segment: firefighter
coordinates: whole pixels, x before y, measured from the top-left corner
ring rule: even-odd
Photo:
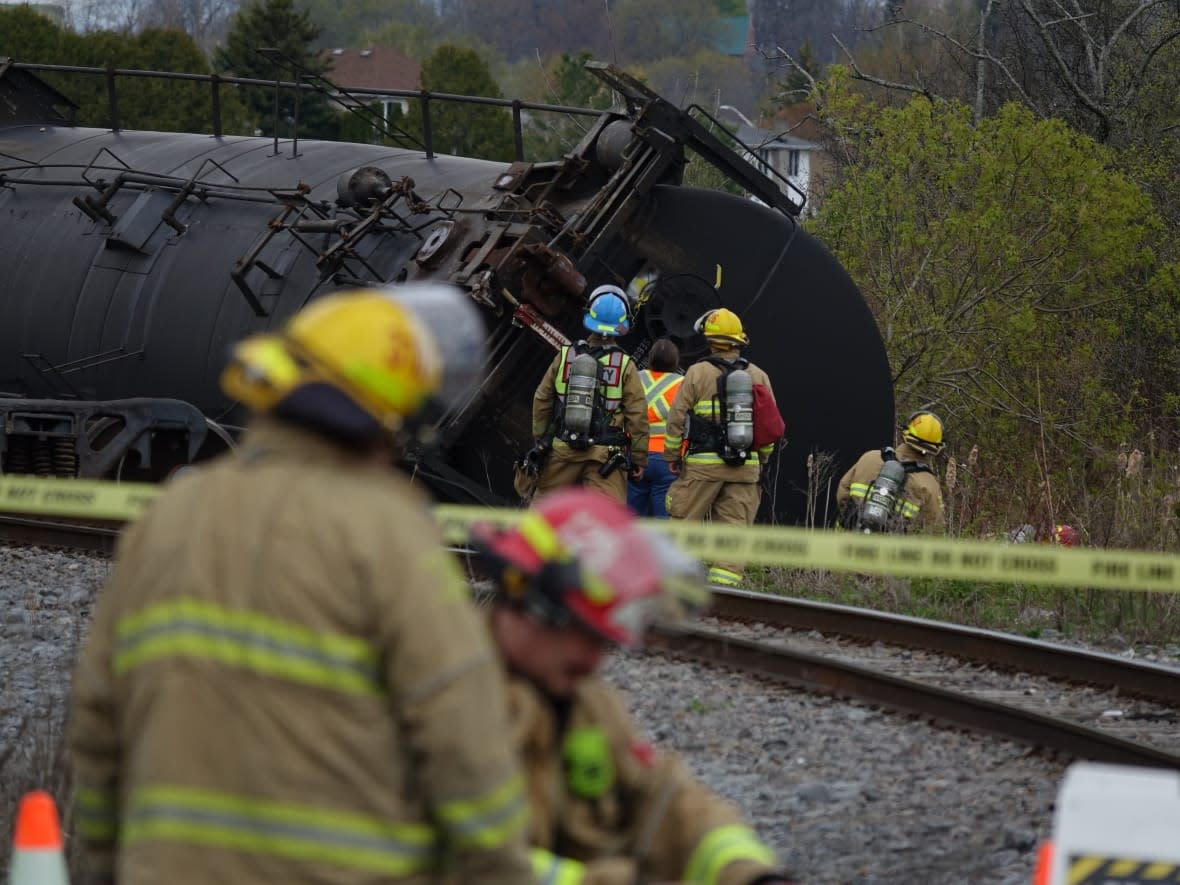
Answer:
[[[674,478],[668,469],[663,455],[666,419],[683,378],[679,371],[680,352],[670,339],[662,338],[654,342],[648,356],[648,369],[640,370],[639,374],[647,404],[647,416],[649,427],[647,464],[642,479],[628,482],[628,504],[637,515],[668,519],[666,504],[667,492]]]
[[[643,638],[647,621],[675,607],[698,607],[707,601],[700,566],[662,536],[643,528],[624,506],[590,489],[564,489],[541,498],[513,530],[475,529],[476,543],[494,580],[489,616],[492,636],[510,672],[511,723],[523,757],[528,787],[534,865],[539,880],[564,885],[632,885],[637,882],[693,883],[697,885],[767,885],[792,881],[779,871],[772,852],[743,821],[738,810],[695,780],[676,756],[655,751],[628,716],[622,698],[597,675],[610,645],[637,645]]]
[[[891,448],[869,450],[843,475],[837,490],[837,505],[840,515],[840,522],[844,527],[867,530],[904,531],[914,527],[930,533],[945,532],[944,504],[940,484],[931,464],[944,447],[943,424],[935,414],[922,410],[910,415],[902,432],[902,442],[895,451]],[[886,501],[886,509],[892,513],[885,529],[867,526],[862,518],[867,502],[873,498],[874,485],[881,476],[887,460],[896,461],[905,472],[892,504]]]
[[[663,455],[671,472],[678,477],[667,493],[667,509],[671,519],[706,520],[733,525],[753,525],[760,503],[759,474],[775,448],[773,443],[757,449],[752,446],[735,458],[726,453],[725,413],[719,397],[718,380],[740,365],[740,348],[750,343],[737,314],[723,308],[707,312],[697,322],[695,328],[706,337],[711,354],[689,368],[668,415]],[[718,561],[709,570],[709,583],[720,586],[737,587],[742,583],[743,565]],[[745,366],[752,384],[761,384],[773,395],[769,376],[752,362]],[[687,437],[687,453],[680,459],[681,442]]]
[[[626,477],[642,480],[648,455],[648,428],[646,402],[640,376],[630,357],[612,340],[630,330],[630,321],[625,294],[617,286],[605,285],[594,289],[587,303],[582,325],[591,333],[586,340],[562,347],[535,392],[532,415],[534,450],[545,450],[547,455],[536,485],[536,495],[567,485],[583,485],[596,488],[622,502],[626,500]]]
[[[247,434],[235,452],[175,479],[124,537],[74,675],[69,743],[75,768],[77,825],[96,881],[135,885],[406,882],[418,885],[453,880],[511,885],[532,881],[521,768],[507,734],[505,682],[485,629],[427,511],[429,501],[391,466],[397,444],[414,430],[414,416],[478,384],[484,344],[482,323],[472,304],[454,288],[430,286],[391,293],[373,290],[323,296],[301,311],[280,332],[239,343],[221,381],[224,390],[254,413]]]

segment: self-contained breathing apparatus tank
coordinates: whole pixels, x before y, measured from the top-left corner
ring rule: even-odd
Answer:
[[[886,458],[885,462],[866,494],[860,513],[857,528],[867,533],[888,531],[894,527],[895,515],[901,495],[906,483],[907,475],[903,464],[894,458]],[[887,448],[886,453],[892,454],[892,450]]]
[[[753,443],[754,434],[753,417],[753,382],[750,373],[742,368],[736,368],[727,373],[725,385],[726,405],[726,441],[729,447],[741,453],[744,457],[749,451]]]
[[[597,392],[599,363],[591,353],[580,353],[571,360],[565,398],[563,424],[563,437],[567,442],[592,444],[590,436],[593,431],[593,421],[595,401]]]

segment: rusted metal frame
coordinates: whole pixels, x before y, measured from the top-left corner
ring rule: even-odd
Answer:
[[[1084,759],[1117,764],[1149,765],[1180,769],[1180,756],[1050,717],[862,668],[832,659],[757,642],[736,639],[695,628],[659,627],[653,630],[653,642],[672,652],[715,664],[732,667],[809,690],[820,691],[934,719],[948,725],[994,735]]]
[[[573,239],[573,253],[577,255],[578,268],[588,268],[606,243],[626,224],[643,196],[660,181],[670,164],[666,161],[670,154],[647,142],[644,146],[645,154],[629,166],[618,182],[605,188],[601,207],[595,207],[580,214],[578,225],[565,234]]]
[[[612,65],[590,61],[585,68],[625,97],[631,111],[643,107],[637,127],[646,119],[650,123],[661,128],[678,142],[690,147],[717,169],[771,206],[792,217],[800,215],[807,196],[787,180],[788,186],[802,197],[799,203],[790,200],[773,181],[751,163],[737,156],[722,142],[690,115],[695,106],[682,110],[669,103],[636,78]],[[707,112],[697,108],[708,118],[720,126]]]
[[[128,452],[135,451],[140,455],[142,467],[151,467],[152,441],[162,432],[183,432],[188,440],[187,462],[191,462],[205,441],[210,425],[205,416],[189,403],[167,398],[134,398],[104,401],[27,399],[23,398],[0,398],[0,427],[8,427],[8,438],[30,435],[24,431],[11,432],[11,427],[21,419],[34,421],[48,416],[69,418],[79,477],[99,479],[108,476]],[[117,416],[124,424],[115,436],[96,449],[85,435],[85,430],[94,419]]]
[[[220,91],[221,77],[215,73],[211,77],[211,107],[213,118],[213,134],[215,138],[223,138],[222,114],[221,110]]]
[[[522,123],[521,104],[519,100],[514,100],[511,105],[513,126],[514,142],[514,159],[519,162],[524,160],[523,134]]]
[[[173,72],[32,63],[11,63],[14,69],[66,73],[101,74],[107,78],[109,115],[113,131],[118,129],[116,78],[120,77],[168,79],[210,83],[214,136],[224,136],[220,97],[221,84],[270,87],[276,90],[274,152],[278,155],[278,93],[279,89],[313,90],[326,95],[350,113],[360,116],[392,140],[408,142],[423,149],[430,160],[435,156],[429,103],[434,100],[510,108],[513,114],[517,159],[523,159],[523,132],[520,111],[527,110],[582,116],[598,117],[607,112],[597,109],[572,107],[545,103],[431,92],[426,90],[344,89],[332,83],[329,79],[305,70],[295,81],[289,81],[225,76],[220,74],[188,74]],[[413,134],[391,125],[383,118],[369,111],[363,98],[386,97],[416,99],[422,102],[423,139],[419,140]],[[293,139],[297,153],[297,131]],[[352,100],[355,104],[342,100],[340,96]]]
[[[272,156],[279,156],[279,151],[278,143],[279,141],[278,129],[279,113],[279,101],[280,79],[276,77],[274,81],[273,116],[273,147]]]
[[[731,590],[714,590],[711,612],[718,617],[864,639],[983,662],[992,666],[1037,673],[1073,682],[1109,686],[1125,694],[1180,705],[1180,670],[1144,662],[1139,662],[1095,652],[1046,643],[1004,633],[811,601]]]
[[[102,365],[130,357],[142,355],[144,351],[142,349],[130,352],[121,346],[96,354],[57,364],[50,364],[56,373],[64,378],[65,375]]]
[[[347,91],[350,96],[375,96],[420,99],[425,92],[431,99],[511,108],[514,100],[425,91],[369,88],[354,88]],[[274,80],[226,76],[218,74],[197,74],[150,70],[111,68],[115,77],[146,78],[184,80],[198,82],[210,82],[215,78],[222,84],[273,87]],[[17,62],[10,66],[19,70],[106,75],[109,68]],[[596,117],[608,112],[599,109],[583,108],[520,100],[521,109]],[[279,84],[285,89],[315,90],[315,85],[291,81],[283,81]]]
[[[116,69],[112,67],[108,67],[105,72],[107,88],[109,128],[113,131],[120,130],[119,121],[117,99],[117,95],[115,83]]]
[[[768,165],[763,170],[744,158],[735,157],[735,152],[692,117],[694,111],[699,113],[717,127],[724,130],[724,125],[699,105],[694,104],[679,113],[684,115],[690,139],[689,145],[709,163],[769,205],[791,216],[798,216],[806,204],[807,194],[786,177]],[[731,138],[751,156],[756,156],[755,149],[730,133]],[[800,197],[797,201],[788,198],[779,186],[780,182]]]
[[[433,130],[430,109],[431,93],[423,89],[419,96],[421,103],[421,116],[423,132],[423,147],[428,160],[434,158],[433,139]]]
[[[246,281],[246,276],[252,268],[257,266],[272,279],[277,279],[282,276],[257,258],[278,232],[284,228],[283,221],[297,208],[291,203],[286,203],[280,215],[269,222],[266,235],[240,259],[236,262],[230,274],[231,278],[257,317],[269,317],[269,312],[262,304],[258,296]]]
[[[355,251],[355,245],[365,238],[373,227],[383,220],[385,211],[392,213],[392,206],[405,197],[403,190],[391,194],[346,232],[341,234],[339,241],[320,254],[316,264],[324,274],[328,265],[337,260],[337,256],[351,254],[363,263],[375,276],[379,276]]]
[[[547,321],[531,304],[517,302],[517,306],[512,314],[513,322],[527,328],[552,347],[555,351],[566,345],[570,344],[570,340],[558,329]]]
[[[198,181],[207,166],[213,166],[237,183],[241,181],[213,158],[205,158],[188,181],[181,186],[172,202],[161,212],[161,220],[179,234],[187,232],[187,226],[175,218],[175,214],[186,201],[190,195],[193,195],[197,188]],[[207,199],[207,192],[198,194],[198,198],[203,202]]]
[[[21,357],[28,363],[37,374],[43,378],[56,378],[65,388],[64,395],[60,389],[52,392],[58,395],[63,395],[75,399],[81,399],[80,393],[71,385],[69,381],[60,370],[59,367],[41,353],[21,353]],[[38,365],[39,360],[43,365]]]

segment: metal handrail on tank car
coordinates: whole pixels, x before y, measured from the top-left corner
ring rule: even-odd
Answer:
[[[18,70],[99,75],[107,77],[108,107],[108,126],[113,130],[120,129],[116,84],[117,77],[164,79],[210,83],[212,121],[215,138],[224,136],[220,99],[221,84],[236,86],[255,86],[312,92],[322,91],[310,83],[203,74],[19,62],[11,61],[11,66]],[[403,90],[349,87],[346,92],[349,96],[401,98],[420,100],[426,156],[432,159],[434,155],[430,109],[431,101],[441,101],[509,108],[512,112],[515,160],[523,161],[523,128],[522,111],[537,111],[598,118],[605,112],[601,109],[582,108],[519,100],[434,92],[427,90]],[[341,103],[347,109],[352,110],[348,105]]]

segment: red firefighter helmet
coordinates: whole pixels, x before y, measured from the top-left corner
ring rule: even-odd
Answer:
[[[665,591],[679,594],[685,580],[685,568],[674,576],[664,574],[668,564],[666,540],[654,541],[627,507],[602,493],[582,488],[568,488],[546,495],[511,528],[501,531],[484,524],[473,526],[472,536],[485,560],[494,567],[498,593],[555,627],[576,623],[611,642],[632,646],[641,643],[648,622],[669,608],[661,598]]]

